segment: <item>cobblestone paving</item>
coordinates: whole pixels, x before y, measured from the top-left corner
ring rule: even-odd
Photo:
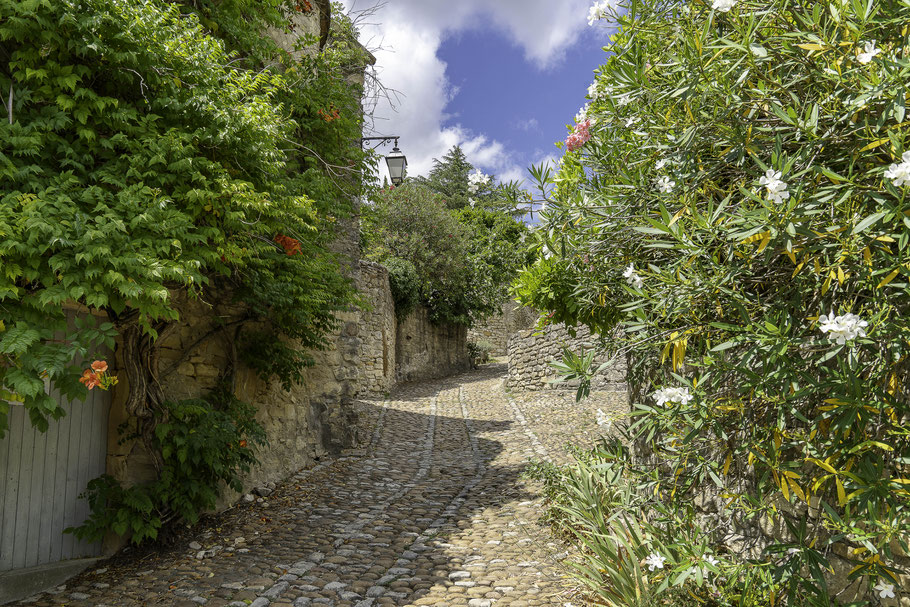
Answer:
[[[44,606],[138,606],[157,605],[225,607],[317,606],[368,607],[403,605],[454,607],[581,605],[562,563],[564,546],[553,540],[537,521],[542,504],[537,485],[520,477],[528,459],[565,459],[565,443],[591,441],[598,433],[594,411],[601,406],[620,411],[621,396],[602,394],[580,407],[571,395],[552,392],[510,395],[503,388],[504,365],[496,365],[452,379],[409,385],[394,394],[386,403],[365,403],[362,416],[373,439],[362,449],[294,476],[261,503],[248,504],[238,523],[205,533],[154,562],[153,568],[122,558],[87,573],[54,591],[31,598],[21,604]]]

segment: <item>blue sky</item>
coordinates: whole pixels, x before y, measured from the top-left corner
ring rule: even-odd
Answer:
[[[400,147],[408,158],[410,175],[427,174],[434,158],[439,158],[455,144],[460,144],[475,167],[504,179],[527,179],[527,165],[555,159],[560,152],[552,144],[566,137],[566,126],[584,103],[588,85],[593,81],[593,71],[604,59],[602,48],[608,41],[608,30],[602,24],[591,28],[586,21],[591,0],[461,0],[457,3],[441,0],[343,0],[361,33],[361,42],[377,56],[376,75],[387,91],[376,99],[365,134],[400,134]]]
[[[482,133],[504,145],[512,161],[523,167],[545,156],[559,154],[553,142],[566,138],[566,124],[572,122],[577,111],[584,103],[587,86],[592,82],[595,68],[601,63],[605,55],[601,48],[606,42],[606,31],[593,28],[585,32],[575,44],[566,49],[565,55],[558,63],[544,68],[527,59],[519,46],[494,28],[483,27],[453,34],[444,40],[437,55],[447,64],[446,76],[457,91],[447,106],[450,116],[442,124],[448,127],[459,125],[473,133]]]

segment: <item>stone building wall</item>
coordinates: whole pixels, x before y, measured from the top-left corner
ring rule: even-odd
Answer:
[[[304,381],[285,391],[277,381],[266,382],[236,358],[238,329],[256,329],[255,324],[238,322],[244,312],[239,306],[213,305],[198,301],[180,301],[180,322],[160,338],[158,354],[159,382],[166,399],[173,401],[203,397],[224,378],[233,378],[234,394],[238,399],[256,405],[256,419],[265,428],[268,445],[257,453],[259,463],[243,480],[247,490],[283,479],[295,472],[358,442],[354,399],[357,389],[360,346],[358,313],[352,312],[341,314],[336,332],[329,339],[332,346],[326,350],[310,352],[315,364],[305,371]],[[154,464],[141,441],[121,441],[119,425],[128,419],[123,402],[127,392],[126,375],[119,373],[123,383],[115,390],[108,427],[108,473],[127,485],[155,478]],[[228,505],[237,499],[238,495],[225,495],[221,504]]]
[[[530,329],[536,324],[537,314],[533,309],[521,306],[512,299],[503,304],[500,313],[469,329],[467,339],[473,342],[486,342],[493,346],[490,352],[493,356],[507,356],[509,338],[518,331]]]
[[[509,363],[507,385],[513,390],[524,391],[559,388],[568,389],[572,384],[551,385],[548,381],[558,376],[549,363],[562,359],[563,347],[568,347],[578,354],[583,349],[590,351],[596,342],[586,327],[578,327],[575,338],[571,336],[563,324],[550,325],[539,331],[532,329],[519,331],[511,336],[508,349]],[[592,389],[603,390],[625,390],[625,360],[616,360],[595,378],[592,384]],[[595,357],[593,365],[595,369],[608,360],[604,356]]]
[[[338,314],[338,327],[328,338],[329,348],[309,353],[315,363],[305,371],[303,382],[286,391],[276,382],[263,382],[254,371],[240,362],[236,353],[238,330],[256,329],[253,324],[240,322],[245,312],[242,307],[224,304],[232,298],[227,294],[211,303],[183,300],[175,303],[181,319],[159,342],[158,379],[167,400],[180,400],[204,396],[222,377],[233,377],[235,396],[256,406],[258,420],[266,430],[268,445],[257,453],[260,464],[247,475],[243,486],[251,488],[282,479],[326,456],[356,443],[354,401],[357,391],[361,349],[360,310],[354,309]],[[118,426],[128,418],[123,406],[127,386],[120,386],[114,395],[109,423],[108,473],[129,484],[155,477],[153,462],[142,443],[134,441],[120,444]],[[313,10],[295,15],[288,29],[269,29],[265,33],[287,52],[298,55],[317,52],[314,45],[300,45],[302,40],[321,37],[330,19],[330,3],[314,1]],[[340,218],[337,236],[330,248],[337,254],[340,270],[357,283],[359,272],[359,228],[356,199],[350,216]],[[362,83],[364,66],[353,66],[352,84]],[[225,495],[225,505],[236,499],[237,495]],[[359,101],[359,89],[352,87],[352,93]]]

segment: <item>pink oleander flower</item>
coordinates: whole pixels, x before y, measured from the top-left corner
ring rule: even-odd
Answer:
[[[576,124],[572,134],[570,134],[566,140],[566,146],[569,151],[575,151],[581,148],[591,137],[590,131],[591,121],[587,119]]]

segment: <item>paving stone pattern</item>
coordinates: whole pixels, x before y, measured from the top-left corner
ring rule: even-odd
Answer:
[[[28,599],[21,604],[44,606],[139,606],[278,607],[369,607],[415,605],[486,607],[509,605],[513,607],[583,605],[563,563],[566,548],[537,523],[542,503],[538,485],[521,477],[528,459],[565,459],[565,443],[591,441],[599,432],[593,411],[613,403],[618,414],[621,395],[597,394],[594,401],[577,406],[572,395],[550,391],[513,397],[504,388],[505,365],[497,365],[445,380],[406,385],[385,402],[364,403],[361,417],[371,438],[367,447],[295,475],[266,498],[243,505],[232,523],[208,531],[149,564],[142,558],[118,558],[50,592]]]

